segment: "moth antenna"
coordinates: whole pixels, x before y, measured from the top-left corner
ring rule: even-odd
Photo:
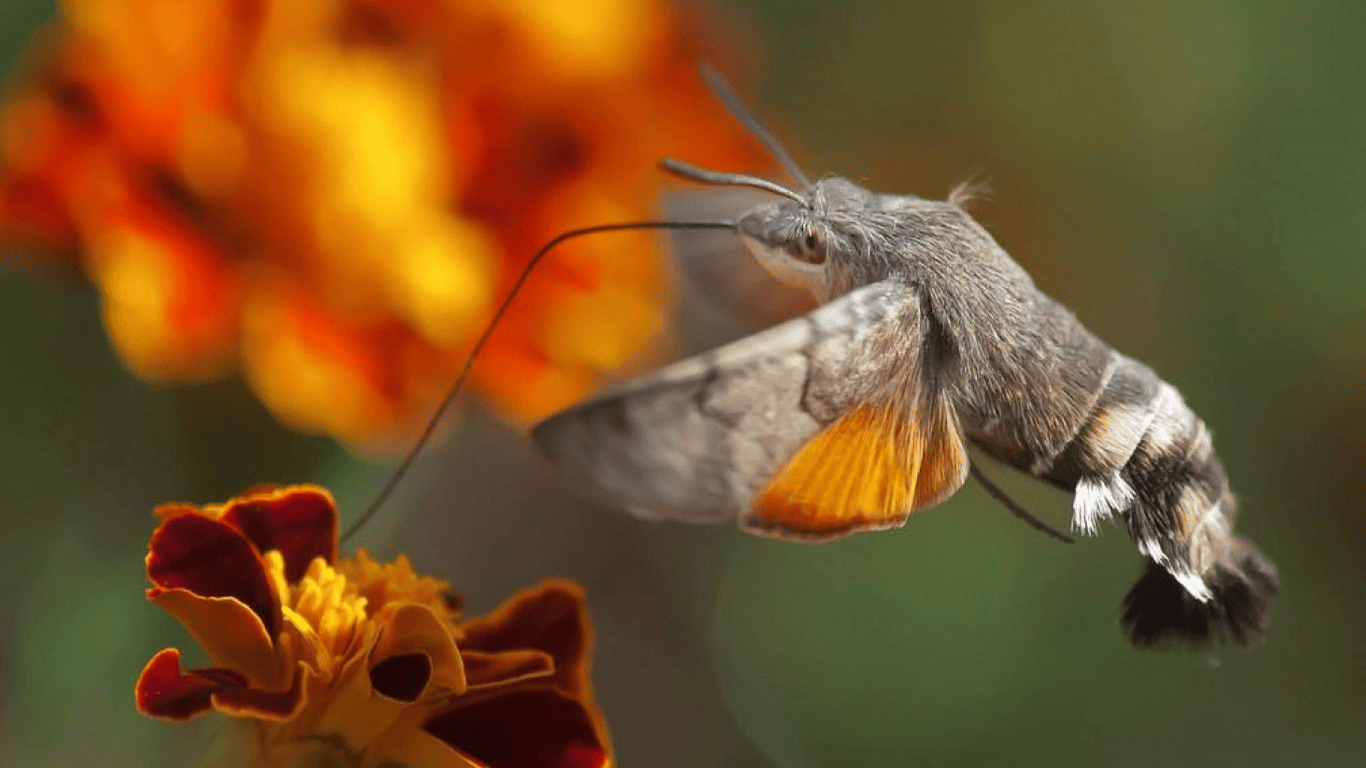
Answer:
[[[682,230],[735,229],[735,223],[726,221],[681,222],[677,221],[638,221],[587,226],[563,232],[551,240],[534,254],[522,270],[473,345],[455,381],[442,399],[413,446],[399,463],[384,486],[355,522],[350,525],[340,539],[339,543],[344,543],[354,535],[373,517],[392,494],[432,436],[441,418],[464,388],[477,357],[489,340],[493,332],[535,268],[550,251],[569,239],[598,233],[639,230]]]
[[[808,205],[808,201],[796,192],[768,179],[746,174],[705,169],[673,158],[665,158],[660,161],[660,167],[665,170],[681,177],[706,184],[729,186],[745,186],[759,189],[787,197],[804,206]]]
[[[744,104],[726,80],[715,70],[708,66],[702,66],[699,71],[712,92],[725,107],[730,114],[737,119],[748,132],[763,145],[770,155],[802,189],[809,189],[811,184],[791,155],[787,151]]]
[[[1068,544],[1075,543],[1072,538],[1052,527],[1031,513],[1016,502],[1001,489],[980,472],[976,464],[969,462],[971,476],[978,481],[996,501],[1000,503],[1012,514],[1037,530],[1055,539]]]

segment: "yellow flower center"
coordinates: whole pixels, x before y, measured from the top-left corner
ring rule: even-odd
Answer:
[[[286,583],[283,556],[276,550],[265,554],[268,575],[280,600],[286,623],[298,636],[297,658],[313,669],[324,684],[334,679],[347,660],[368,646],[367,634],[376,624],[372,620],[397,603],[417,603],[426,606],[454,632],[461,615],[445,598],[450,586],[442,580],[416,575],[405,555],[391,563],[379,563],[362,550],[354,560],[339,559],[334,566],[316,557],[299,581],[292,584]]]
[[[361,549],[354,560],[339,559],[335,568],[347,578],[352,590],[366,599],[372,613],[378,614],[397,602],[417,603],[427,607],[453,630],[461,617],[458,606],[452,604],[448,598],[450,588],[447,582],[415,573],[406,555],[401,555],[392,563],[379,563]]]
[[[315,558],[301,579],[293,585],[285,583],[283,558],[277,550],[265,554],[269,575],[281,599],[282,611],[286,622],[299,636],[298,658],[315,671],[323,682],[332,680],[345,662],[363,644],[367,618],[366,599],[349,590],[347,580],[321,558]]]

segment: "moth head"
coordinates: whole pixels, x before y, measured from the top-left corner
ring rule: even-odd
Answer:
[[[660,162],[663,169],[694,182],[713,185],[750,187],[764,190],[787,199],[754,208],[733,224],[742,242],[765,270],[785,284],[808,291],[821,304],[856,287],[883,280],[896,272],[925,272],[916,261],[927,261],[922,253],[911,253],[905,246],[908,236],[928,231],[932,235],[942,228],[939,220],[947,212],[949,229],[961,228],[968,219],[954,201],[936,203],[912,196],[877,195],[843,178],[830,176],[811,183],[791,156],[744,105],[720,76],[704,67],[701,76],[730,113],[767,149],[774,160],[797,185],[793,189],[759,176],[705,169],[669,157]]]
[[[771,203],[755,208],[739,219],[736,227],[743,243],[760,264],[780,282],[810,291],[817,300],[824,301],[857,285],[880,279],[886,274],[862,274],[880,269],[877,255],[887,250],[883,246],[891,233],[882,231],[881,224],[886,217],[879,214],[878,196],[842,178],[831,177],[815,182],[799,199]]]

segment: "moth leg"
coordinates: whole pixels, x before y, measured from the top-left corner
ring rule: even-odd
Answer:
[[[1035,529],[1061,542],[1070,544],[1075,542],[1072,538],[1054,528],[1031,513],[1015,501],[982,473],[975,462],[970,462],[969,471],[972,477],[979,482],[992,497],[1006,508],[1009,512]]]

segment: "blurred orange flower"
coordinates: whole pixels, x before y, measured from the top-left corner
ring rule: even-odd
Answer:
[[[51,265],[82,269],[100,290],[109,337],[132,370],[151,380],[212,378],[236,366],[279,419],[300,430],[327,432],[353,444],[376,446],[405,436],[426,419],[500,297],[538,246],[568,227],[650,216],[659,187],[654,162],[666,153],[729,168],[758,163],[757,150],[701,86],[683,30],[690,22],[664,0],[588,0],[575,4],[522,0],[62,0],[63,15],[36,48],[26,79],[5,105],[0,153],[0,240]],[[661,322],[664,275],[649,234],[594,238],[567,246],[546,263],[491,342],[473,383],[514,419],[533,419],[585,394],[597,372],[621,364]]]
[[[314,486],[295,486],[250,493],[217,506],[164,505],[156,510],[162,521],[151,538],[147,560],[149,599],[176,617],[201,646],[212,667],[182,671],[179,650],[168,648],[153,656],[136,683],[136,703],[144,714],[178,721],[215,709],[248,726],[235,734],[229,764],[247,766],[408,764],[422,767],[497,768],[603,768],[611,763],[606,727],[593,699],[588,676],[590,631],[579,586],[554,580],[518,594],[489,616],[462,622],[458,605],[442,581],[416,575],[405,557],[384,565],[361,553],[353,560],[337,558],[337,511],[329,493]]]

